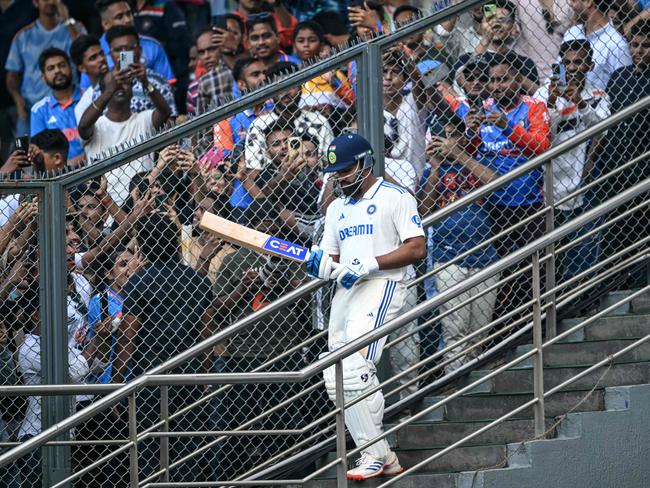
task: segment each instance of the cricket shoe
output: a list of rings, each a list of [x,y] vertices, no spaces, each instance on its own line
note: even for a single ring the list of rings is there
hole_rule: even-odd
[[[387,456],[386,456],[383,468],[383,474],[388,476],[391,475],[395,475],[400,473],[404,471],[404,469],[399,462],[398,458],[393,451],[389,451]]]
[[[352,469],[347,472],[347,479],[356,480],[360,481],[376,477],[382,475],[384,471],[384,461],[380,458],[373,456],[369,453],[364,451],[356,462],[357,467]]]

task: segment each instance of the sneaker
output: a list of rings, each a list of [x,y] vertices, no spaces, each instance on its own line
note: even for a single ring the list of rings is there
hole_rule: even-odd
[[[395,453],[390,450],[387,456],[386,455],[386,460],[383,467],[383,475],[395,475],[400,473],[404,471],[404,468],[400,464],[398,459]]]
[[[347,476],[348,479],[361,481],[367,479],[382,475],[384,471],[384,463],[381,458],[377,458],[366,452],[362,452],[361,457],[356,462],[357,467],[348,471]]]

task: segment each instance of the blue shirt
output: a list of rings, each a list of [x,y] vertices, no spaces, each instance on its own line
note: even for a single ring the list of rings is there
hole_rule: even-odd
[[[162,76],[168,83],[173,84],[176,80],[166,53],[159,42],[152,38],[140,35],[139,40],[143,60],[146,68],[148,68]],[[110,55],[110,48],[106,39],[105,32],[100,39],[100,44],[105,54],[109,70],[113,68],[114,64],[113,60]],[[86,73],[82,73],[80,81],[80,87],[84,90],[91,86],[91,82]]]
[[[72,159],[84,153],[84,149],[78,132],[74,109],[81,96],[79,88],[75,88],[73,92],[72,99],[62,106],[52,94],[46,96],[31,107],[30,136],[31,137],[46,129],[59,129],[64,133],[69,144],[68,160]]]
[[[88,323],[89,327],[88,338],[94,337],[94,328],[101,318],[101,305],[100,294],[96,294],[91,299],[88,306]],[[108,298],[108,313],[113,317],[121,317],[122,315],[124,298],[110,288],[106,291]],[[110,350],[108,365],[102,375],[98,378],[98,382],[104,384],[111,382],[113,363],[116,357],[117,338],[115,334],[112,335],[111,352]]]
[[[67,28],[61,23],[51,31],[47,31],[37,19],[19,31],[13,39],[5,67],[7,71],[22,73],[20,92],[25,99],[29,108],[48,94],[49,88],[42,79],[38,61],[39,54],[47,47],[56,47],[68,53],[72,42]]]

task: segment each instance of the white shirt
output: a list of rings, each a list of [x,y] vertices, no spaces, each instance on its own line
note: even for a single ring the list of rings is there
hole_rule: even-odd
[[[576,25],[570,28],[564,35],[563,42],[576,39],[587,39],[592,46],[594,67],[593,71],[589,73],[588,80],[594,87],[601,90],[605,90],[613,72],[620,68],[631,65],[632,61],[627,41],[615,28],[610,21],[605,27],[599,29],[586,36],[584,25]]]
[[[426,160],[425,147],[426,125],[426,110],[418,110],[417,105],[412,93],[407,94],[403,99],[395,115],[385,110],[384,109],[385,125],[391,125],[391,119],[397,119],[397,136],[394,141],[392,149],[388,155],[394,159],[398,159],[405,160],[411,163],[416,172],[418,179],[422,174]]]
[[[324,234],[320,246],[326,252],[331,255],[338,255],[342,264],[348,263],[357,258],[361,259],[385,255],[400,247],[407,239],[424,235],[415,198],[403,188],[386,182],[381,177],[377,181],[359,201],[354,201],[348,198],[338,198],[329,205],[326,213]],[[406,275],[407,267],[378,271],[370,275],[368,279],[388,279],[393,281],[402,282]]]
[[[140,136],[146,136],[155,132],[152,118],[154,110],[148,110],[138,113],[133,113],[126,122],[113,122],[103,115],[95,122],[93,134],[88,142],[83,140],[87,157],[91,164],[103,160],[102,152],[128,141],[135,139]],[[106,174],[108,182],[108,192],[118,205],[122,205],[129,195],[129,184],[134,175],[143,171],[150,171],[153,167],[153,161],[151,154],[114,169]]]
[[[267,150],[265,130],[281,117],[274,111],[260,115],[254,120],[247,133],[245,143],[245,161],[247,169],[258,170],[262,170],[271,162],[266,155]],[[297,136],[299,131],[304,131],[314,137],[318,142],[320,154],[326,154],[327,148],[334,137],[329,122],[319,113],[303,110],[294,120],[294,135]]]
[[[90,85],[83,93],[74,109],[75,118],[78,125],[83,115],[88,107],[90,107],[93,101],[94,88]]]
[[[582,98],[587,104],[586,109],[579,109],[575,104],[560,96],[557,100],[554,108],[548,108],[551,121],[552,139],[553,146],[561,143],[610,116],[609,98],[605,92],[594,87],[587,82],[581,94]],[[573,192],[582,185],[583,172],[586,161],[588,142],[584,142],[573,149],[559,156],[553,160],[553,190],[554,202]],[[556,207],[561,210],[571,210],[582,206],[584,202],[584,195],[580,195]],[[549,81],[539,89],[533,97],[547,104],[549,95]]]
[[[32,334],[25,334],[25,340],[19,350],[18,361],[18,365],[23,381],[24,385],[37,385],[41,384],[41,352],[40,337]],[[19,430],[19,439],[28,436],[35,436],[41,432],[41,397],[32,396],[28,397],[27,406],[24,419]],[[68,353],[69,374],[70,378],[73,383],[82,383],[84,379],[89,373],[89,368],[86,360],[79,350],[69,348]]]
[[[6,196],[0,200],[0,228],[8,223],[9,219],[18,208],[20,204],[20,198],[19,194],[12,194]]]

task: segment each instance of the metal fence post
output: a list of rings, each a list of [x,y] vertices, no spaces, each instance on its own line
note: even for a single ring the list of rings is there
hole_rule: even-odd
[[[532,256],[533,292],[534,303],[533,304],[533,344],[536,351],[534,358],[534,395],[538,400],[534,407],[535,436],[542,435],[545,431],[544,381],[543,364],[541,312],[541,293],[540,272],[539,253],[537,250]]]
[[[554,202],[553,189],[553,160],[548,160],[545,165],[544,180],[544,202],[546,207],[545,220],[545,231],[547,234],[553,231],[555,227]],[[545,288],[547,291],[553,289],[556,284],[556,255],[555,251],[557,243],[553,242],[545,250],[546,254],[550,256],[546,261],[545,266]],[[546,340],[551,339],[556,336],[557,332],[556,309],[556,294],[553,293],[548,296],[548,301],[550,305],[546,312]]]
[[[69,382],[68,365],[67,297],[65,189],[59,182],[46,183],[39,211],[40,309],[40,319],[42,379],[42,384],[64,384]],[[44,487],[49,487],[69,476],[71,467],[71,451],[69,446],[43,447],[42,480]],[[42,401],[42,426],[43,430],[70,416],[71,412],[70,404],[71,398],[64,396],[43,396]],[[66,440],[64,434],[56,440]]]
[[[161,481],[165,482],[169,482],[169,464],[170,460],[169,455],[169,437],[163,435],[160,439],[160,461],[161,469],[165,470],[161,476]],[[164,423],[161,427],[161,432],[169,432],[169,386],[163,385],[160,390],[160,399],[161,419]]]
[[[343,376],[342,361],[338,361],[335,365],[336,408],[338,409],[336,416],[336,445],[337,457],[341,459],[340,463],[337,466],[337,487],[347,488],[347,462],[346,441],[345,418],[344,408],[345,402],[343,388]]]
[[[370,43],[366,47],[358,63],[357,104],[359,129],[359,133],[368,139],[374,149],[375,161],[374,174],[378,176],[384,176],[384,134],[383,125],[384,121],[383,108],[383,88],[382,81],[383,77],[381,48],[378,44]]]
[[[128,396],[128,413],[129,435],[129,440],[133,443],[129,451],[130,470],[130,488],[138,488],[139,484],[138,450],[137,441],[136,405],[136,393],[134,392]]]

